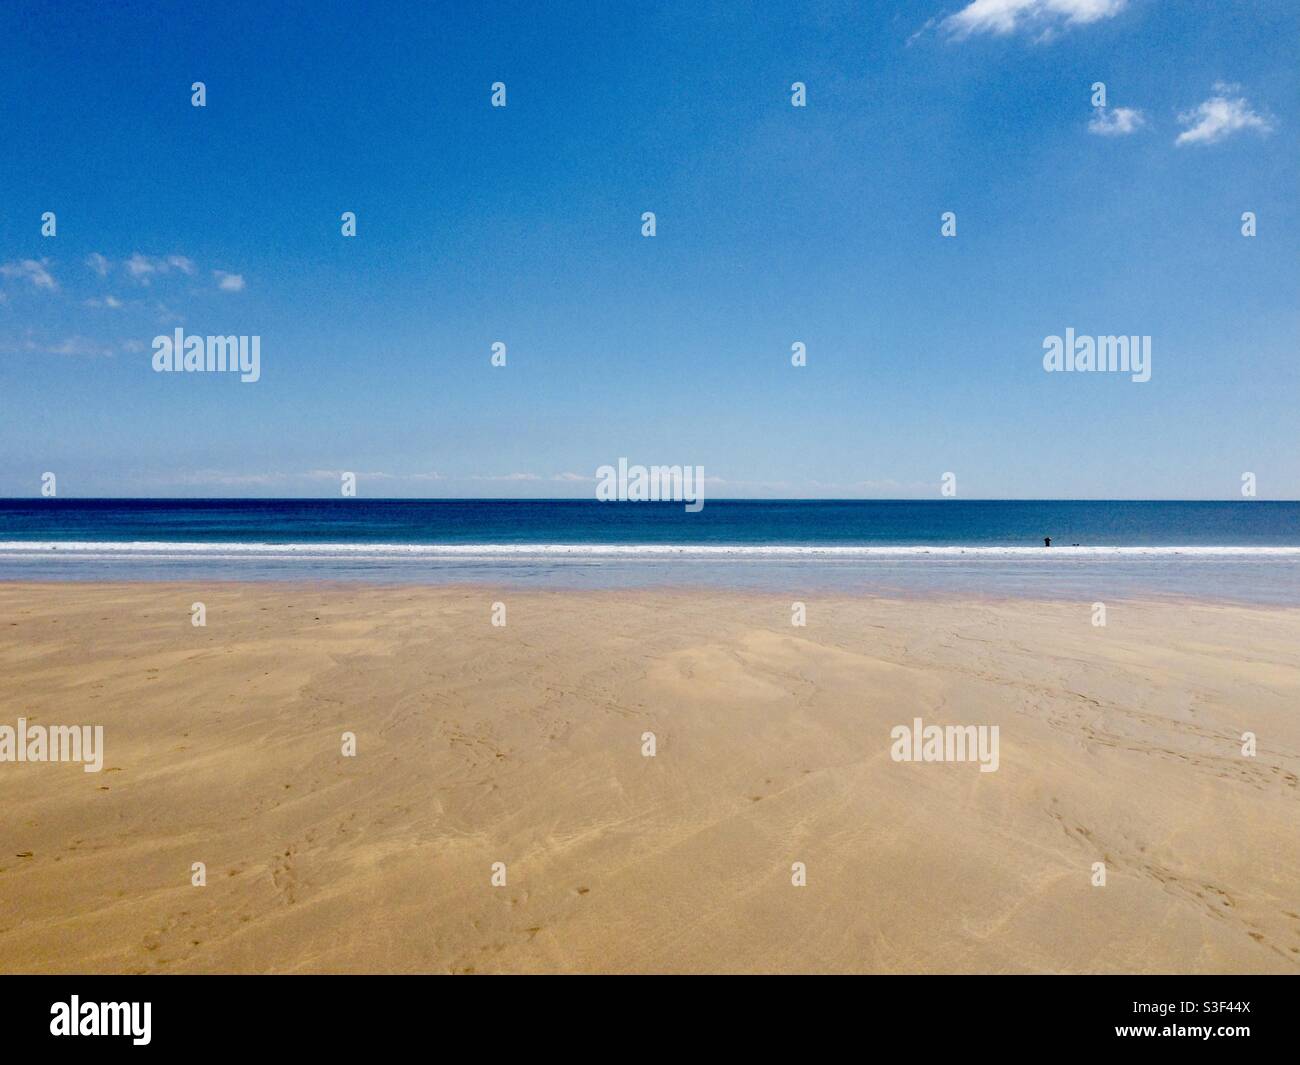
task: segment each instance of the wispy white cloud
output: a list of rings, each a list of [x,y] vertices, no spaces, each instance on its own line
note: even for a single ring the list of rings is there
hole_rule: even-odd
[[[931,498],[935,491],[932,483],[867,480],[844,482],[733,479],[710,475],[704,478],[715,496],[720,490],[737,498]],[[256,472],[202,469],[151,476],[138,483],[157,488],[166,486],[219,489],[262,488],[293,492],[316,482],[329,485],[331,492],[336,492],[343,470],[273,471]],[[500,475],[446,475],[436,472],[401,473],[374,470],[354,471],[360,490],[364,493],[366,484],[382,483],[400,492],[403,486],[424,482],[444,482],[440,491],[458,498],[474,498],[464,494],[471,485],[487,482],[512,482],[523,485],[594,482],[596,477],[570,472],[548,475],[523,472]],[[575,487],[565,493],[565,498],[584,498],[585,493]],[[539,490],[524,488],[515,498],[534,498],[527,493]]]
[[[18,353],[65,356],[100,357],[111,357],[114,353],[113,348],[100,342],[78,335],[68,336],[60,340],[52,341],[35,338],[29,333],[21,343],[0,343],[0,351],[8,353]]]
[[[951,37],[962,38],[981,33],[1007,35],[1020,30],[1035,32],[1042,38],[1050,37],[1063,27],[1083,25],[1114,17],[1125,8],[1127,0],[972,0],[965,7],[940,21],[940,25]]]
[[[257,473],[236,473],[214,470],[198,470],[185,473],[169,474],[163,477],[150,478],[143,482],[156,486],[213,487],[269,487],[286,484],[294,479],[289,475],[275,472]]]
[[[1214,143],[1242,130],[1252,130],[1261,135],[1271,132],[1273,128],[1271,119],[1255,111],[1244,96],[1237,95],[1241,86],[1219,82],[1212,86],[1215,94],[1191,110],[1182,113],[1178,116],[1180,123],[1187,127],[1176,139],[1176,144],[1181,145]]]
[[[161,256],[153,257],[137,252],[124,261],[123,265],[128,274],[141,285],[148,285],[154,276],[161,276],[176,271],[188,275],[193,275],[196,269],[192,260],[185,256],[179,255]]]
[[[50,355],[109,357],[114,353],[111,347],[87,338],[79,336],[71,336],[53,345],[48,346],[43,350]]]
[[[404,474],[395,473],[384,471],[352,471],[315,469],[305,472],[302,476],[307,479],[314,480],[325,480],[338,481],[344,472],[353,472],[359,481],[371,480],[394,481],[436,481],[443,480],[442,475],[434,471]]]
[[[199,271],[196,262],[187,256],[178,254],[158,256],[135,252],[127,258],[117,262],[98,252],[93,252],[85,260],[86,265],[101,278],[108,278],[118,267],[135,283],[142,286],[150,286],[154,280],[170,275],[182,275],[193,278]],[[226,292],[239,292],[245,289],[244,275],[214,268],[211,272],[218,290]],[[119,306],[110,297],[98,302],[87,301],[87,306]]]
[[[158,271],[158,267],[150,258],[135,252],[124,264],[127,271],[134,278],[146,284],[150,275]]]
[[[495,475],[472,475],[453,479],[477,482],[512,482],[535,483],[594,483],[597,479],[594,474],[588,475],[567,471],[558,474],[542,475],[529,472],[517,472]]]
[[[1119,136],[1133,133],[1145,124],[1145,116],[1140,110],[1122,107],[1108,109],[1103,107],[1097,109],[1088,126],[1089,131],[1095,134],[1105,136]]]
[[[85,306],[93,308],[120,309],[123,305],[123,302],[110,294],[100,298],[91,298],[84,301]]]
[[[28,281],[33,287],[50,291],[56,290],[58,286],[48,269],[49,260],[43,258],[39,260],[29,259],[0,264],[0,277]]]
[[[184,324],[186,321],[186,316],[160,301],[155,303],[154,307],[157,314],[156,321],[161,324]]]

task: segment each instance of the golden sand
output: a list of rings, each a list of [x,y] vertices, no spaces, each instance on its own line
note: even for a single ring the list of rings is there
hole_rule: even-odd
[[[713,592],[557,592],[271,585],[0,585],[0,722],[104,725],[104,768],[0,762],[0,972],[1300,972],[1300,611],[1189,604],[1111,603],[1106,627],[1092,625],[1091,604],[811,599],[806,627],[793,627],[788,598]],[[928,723],[999,726],[1000,765],[893,762],[889,730],[920,717]],[[507,603],[507,625],[491,625],[492,602]],[[1243,732],[1257,734],[1257,756],[1241,754]],[[205,602],[207,626],[191,625],[193,602]],[[206,886],[191,886],[194,862],[206,864]],[[342,755],[343,733],[356,734],[356,757]],[[806,866],[806,887],[791,884],[795,862]],[[1093,886],[1095,862],[1105,862],[1106,886]]]

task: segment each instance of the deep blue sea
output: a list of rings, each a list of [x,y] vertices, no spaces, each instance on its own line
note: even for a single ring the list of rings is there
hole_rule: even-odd
[[[924,501],[710,501],[696,514],[679,503],[486,500],[352,500],[0,500],[0,580],[84,579],[360,580],[431,583],[462,582],[594,587],[670,584],[891,593],[912,591],[1019,595],[1150,594],[1300,603],[1300,503],[1264,501],[1197,502],[928,500]]]

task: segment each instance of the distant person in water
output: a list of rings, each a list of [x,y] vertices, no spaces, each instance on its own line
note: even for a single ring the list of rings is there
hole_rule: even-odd
[[[1044,539],[1045,547],[1051,547],[1051,537],[1045,537]]]

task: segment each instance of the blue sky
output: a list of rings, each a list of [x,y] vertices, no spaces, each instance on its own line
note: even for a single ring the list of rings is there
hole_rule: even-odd
[[[38,495],[43,471],[56,472],[61,496],[338,495],[339,471],[357,472],[360,496],[593,496],[595,468],[618,461],[703,465],[712,496],[935,497],[948,470],[963,497],[1235,498],[1247,470],[1264,498],[1300,498],[1298,174],[1300,4],[1168,0],[976,0],[794,4],[368,4],[226,3],[8,3],[0,11],[0,495]],[[262,379],[152,372],[151,341],[180,327],[188,333],[260,335]],[[1044,337],[1077,333],[1151,335],[1152,378],[1043,371]],[[357,212],[357,237],[340,236],[341,212]],[[507,366],[489,365],[492,342],[507,343]],[[956,212],[957,237],[940,236],[942,212]],[[790,106],[792,82],[807,84],[807,107]],[[494,81],[507,84],[507,107],[489,106]],[[1090,106],[1096,81],[1106,83],[1107,112]],[[1241,236],[1242,212],[1256,212],[1258,236]],[[191,107],[192,82],[205,82],[207,107]],[[807,344],[808,365],[790,366],[793,342]],[[641,236],[642,212],[656,212],[657,235]],[[44,211],[56,212],[57,236],[40,235]]]

